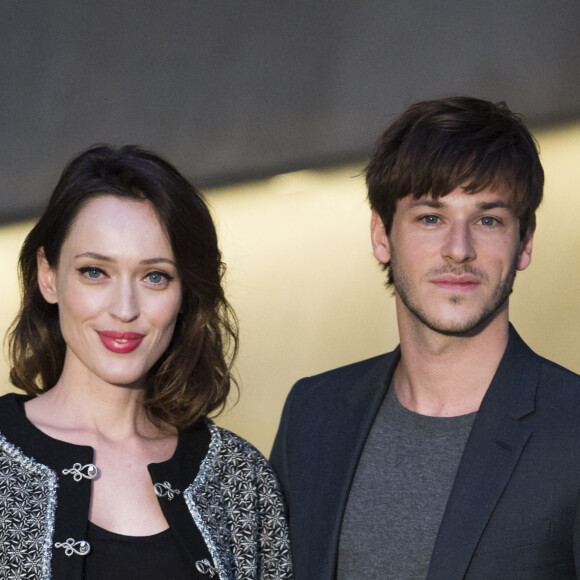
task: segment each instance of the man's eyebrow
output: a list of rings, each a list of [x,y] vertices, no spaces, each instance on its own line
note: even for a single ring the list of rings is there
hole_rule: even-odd
[[[445,207],[447,205],[445,203],[438,200],[422,199],[419,199],[410,201],[410,207],[426,207],[436,209],[440,209]],[[499,208],[511,209],[511,205],[502,200],[495,200],[493,201],[481,202],[477,204],[478,209],[485,211],[494,209]]]
[[[500,208],[510,209],[510,205],[505,202],[502,200],[496,200],[498,201],[482,202],[477,205],[481,209],[485,211]]]
[[[410,204],[411,207],[418,207],[422,206],[437,209],[444,207],[443,203],[437,200],[421,199],[413,199]]]

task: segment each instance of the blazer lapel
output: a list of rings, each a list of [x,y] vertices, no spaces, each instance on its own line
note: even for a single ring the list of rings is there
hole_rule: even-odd
[[[526,345],[510,325],[510,338],[503,358],[484,398],[466,445],[441,524],[432,556],[427,580],[458,580],[464,577],[481,536],[530,436],[532,431],[522,419],[533,412],[536,389],[539,373],[540,360]]]
[[[399,349],[379,360],[353,387],[346,396],[339,400],[332,410],[325,414],[326,420],[320,431],[320,440],[317,444],[318,449],[325,451],[319,455],[316,467],[311,473],[314,493],[309,502],[312,507],[311,514],[319,514],[310,518],[311,530],[307,537],[316,538],[310,546],[308,578],[315,578],[319,580],[335,579],[341,525],[351,485],[361,453],[375,418],[389,385],[392,374],[399,359]]]

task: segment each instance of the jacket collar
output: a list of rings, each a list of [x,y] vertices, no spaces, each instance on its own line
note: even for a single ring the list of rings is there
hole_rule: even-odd
[[[530,418],[534,411],[537,388],[542,360],[527,347],[514,329],[510,326],[509,341],[505,352],[479,410],[465,448],[434,547],[427,580],[450,580],[463,579],[487,522],[510,478],[532,431]]]
[[[93,451],[91,447],[73,444],[52,438],[43,432],[27,419],[24,408],[24,403],[33,397],[12,393],[0,397],[0,417],[1,433],[7,441],[21,450],[27,457],[32,457],[40,463],[47,466],[60,474],[63,468],[70,468],[75,463],[87,464],[93,462]]]

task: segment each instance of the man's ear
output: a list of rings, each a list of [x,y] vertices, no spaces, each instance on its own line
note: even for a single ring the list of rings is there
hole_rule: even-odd
[[[372,210],[370,230],[371,230],[371,238],[374,255],[379,262],[386,264],[390,261],[391,255],[389,242],[384,225],[381,218],[375,210]]]
[[[44,298],[48,303],[55,304],[58,302],[56,285],[56,274],[55,269],[50,266],[44,252],[44,247],[41,247],[37,252],[37,276],[39,288]]]
[[[531,261],[533,242],[533,238],[536,227],[536,218],[534,214],[531,219],[524,236],[520,243],[519,251],[516,268],[521,271],[525,269],[530,265]]]

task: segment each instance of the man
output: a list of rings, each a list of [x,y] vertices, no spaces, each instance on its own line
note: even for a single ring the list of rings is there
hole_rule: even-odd
[[[296,580],[420,579],[437,580],[473,579],[492,580],[576,578],[580,565],[580,545],[577,503],[580,496],[580,377],[532,353],[508,322],[508,303],[516,272],[530,265],[536,210],[542,198],[543,172],[533,138],[520,119],[504,105],[462,97],[419,103],[409,108],[381,137],[366,172],[372,214],[371,233],[374,255],[384,265],[395,296],[400,345],[394,352],[297,382],[288,399],[271,457],[288,500]]]

